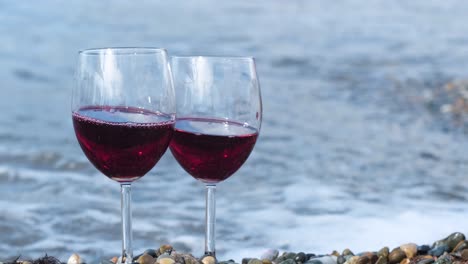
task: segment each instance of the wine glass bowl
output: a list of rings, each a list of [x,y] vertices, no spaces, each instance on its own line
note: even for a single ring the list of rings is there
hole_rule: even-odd
[[[72,118],[76,136],[84,153],[92,164],[107,177],[120,183],[121,187],[122,225],[122,259],[127,263],[132,263],[133,257],[132,246],[131,213],[131,183],[146,174],[153,168],[167,149],[174,133],[175,115],[175,93],[167,54],[164,49],[150,48],[105,48],[80,51],[76,75],[76,85],[73,90],[72,101]]]
[[[262,118],[262,107],[259,83],[257,77],[254,59],[250,57],[219,57],[194,56],[190,57],[172,57],[172,69],[177,101],[177,117],[174,135],[170,145],[171,152],[183,169],[196,179],[205,183],[207,192],[206,197],[206,219],[205,254],[215,256],[215,190],[216,184],[225,180],[231,176],[244,164],[254,147],[260,131]]]

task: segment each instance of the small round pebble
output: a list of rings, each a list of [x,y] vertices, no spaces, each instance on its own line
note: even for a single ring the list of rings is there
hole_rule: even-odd
[[[167,244],[163,245],[159,248],[159,253],[161,254],[168,253],[166,254],[171,254],[171,253],[173,249],[173,247],[171,245]]]
[[[83,262],[81,258],[78,254],[74,253],[75,254],[72,254],[69,258],[67,262],[67,264],[79,264],[83,263]]]
[[[217,263],[216,258],[210,255],[205,255],[207,256],[204,256],[201,260],[202,263],[205,264],[215,264]],[[261,264],[260,262],[259,264]]]
[[[428,251],[432,248],[428,245],[421,245],[417,247],[417,254],[420,255],[424,255],[428,253]]]
[[[152,264],[156,261],[155,260],[151,255],[147,254],[144,254],[142,255],[135,261],[141,264]]]
[[[405,252],[399,248],[394,248],[390,253],[388,257],[389,263],[389,264],[393,264],[400,263],[406,256]]]
[[[411,259],[412,258],[417,255],[417,245],[413,243],[408,243],[400,246],[400,249],[404,251],[402,252],[405,252],[407,258]]]
[[[388,258],[390,251],[389,253],[389,249],[388,247],[384,247],[377,252],[377,256],[382,257],[380,256],[387,258]]]

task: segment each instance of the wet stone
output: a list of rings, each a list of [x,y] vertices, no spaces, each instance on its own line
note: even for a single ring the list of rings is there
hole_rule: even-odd
[[[116,264],[110,260],[106,260],[104,259],[100,261],[99,264]]]
[[[270,249],[268,250],[261,255],[260,259],[267,259],[271,261],[275,260],[278,256],[279,255],[279,251],[275,249]]]
[[[334,250],[330,255],[338,257],[340,255],[338,251]]]
[[[344,256],[348,256],[349,255],[354,256],[354,254],[350,249],[346,248],[347,249],[343,250],[342,255]]]
[[[400,246],[400,249],[404,251],[406,255],[406,257],[410,259],[417,255],[417,245],[413,243],[408,243]]]
[[[433,256],[438,257],[442,255],[446,252],[450,250],[449,249],[448,245],[443,245],[445,244],[434,247],[430,250],[429,250],[428,254],[432,255]]]
[[[304,263],[306,260],[306,254],[304,252],[301,252],[297,253],[294,259],[296,263]]]
[[[417,254],[419,255],[423,255],[428,253],[428,251],[432,248],[428,245],[420,245],[422,246],[418,246],[417,249]]]
[[[456,232],[452,234],[447,238],[447,244],[449,248],[450,251],[452,251],[460,242],[465,240],[465,236],[464,234],[459,232]]]
[[[316,257],[316,254],[311,253],[307,253],[306,256],[306,260],[309,260]]]
[[[459,242],[465,240],[465,235],[459,232],[456,232],[451,234],[450,235],[443,239],[435,242],[432,247],[433,249],[439,247],[443,246],[447,246],[448,248],[446,251],[450,252],[451,251],[455,248]]]
[[[271,260],[267,259],[263,259],[261,260],[263,264],[272,264],[273,262]]]
[[[388,257],[388,260],[389,264],[393,264],[400,263],[402,260],[406,258],[406,255],[404,251],[399,248],[394,248],[390,253]]]
[[[460,241],[455,247],[452,252],[461,252],[463,250],[468,248],[468,241],[464,240],[462,241]]]

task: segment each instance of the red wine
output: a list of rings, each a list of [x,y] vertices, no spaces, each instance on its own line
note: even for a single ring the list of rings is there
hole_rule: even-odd
[[[195,178],[207,183],[216,183],[225,180],[238,170],[246,160],[250,154],[255,144],[258,134],[258,130],[252,127],[229,121],[214,119],[190,118],[183,118],[177,120],[175,127],[175,132],[172,140],[170,144],[170,149],[174,157],[185,170]]]
[[[96,107],[89,107],[83,108],[73,113],[73,122],[75,131],[79,144],[87,157],[93,165],[105,175],[114,180],[121,182],[130,182],[143,176],[156,164],[167,149],[174,132],[174,121],[169,116],[137,108],[100,106]]]

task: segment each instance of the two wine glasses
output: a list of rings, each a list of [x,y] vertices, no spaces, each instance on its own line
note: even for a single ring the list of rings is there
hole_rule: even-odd
[[[131,197],[131,183],[148,173],[155,165],[168,148],[181,166],[192,176],[206,185],[206,217],[205,254],[215,257],[215,196],[216,184],[226,179],[236,172],[244,163],[253,149],[260,130],[262,117],[262,107],[260,91],[253,57],[215,57],[201,56],[169,58],[165,49],[149,48],[105,48],[80,51],[76,76],[77,80],[72,97],[72,116],[76,137],[85,155],[94,166],[107,177],[121,184],[122,262],[129,263],[133,262],[132,241]]]

